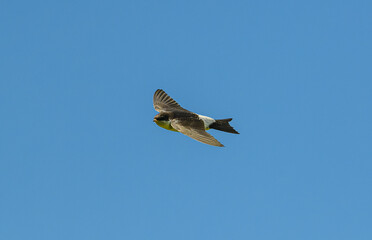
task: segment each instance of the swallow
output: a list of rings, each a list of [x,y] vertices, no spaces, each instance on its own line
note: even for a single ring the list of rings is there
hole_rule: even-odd
[[[239,134],[229,123],[233,118],[215,120],[213,118],[197,114],[183,108],[173,99],[161,89],[157,89],[153,97],[153,103],[155,110],[159,112],[154,118],[153,121],[159,126],[171,131],[179,132],[200,142],[214,146],[223,147],[223,145],[205,130],[214,129],[235,134]]]

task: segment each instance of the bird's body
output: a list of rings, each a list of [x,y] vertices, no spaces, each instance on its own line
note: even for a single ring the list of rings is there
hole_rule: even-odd
[[[216,120],[210,117],[205,116],[201,115],[198,114],[199,119],[203,121],[205,128],[205,130],[209,130],[210,129],[210,125],[216,122]]]
[[[219,142],[212,136],[205,131],[211,128],[227,132],[238,134],[238,132],[231,127],[228,122],[232,120],[231,118],[228,119],[216,120],[210,117],[205,116],[194,113],[183,108],[175,101],[170,97],[162,90],[158,89],[154,95],[154,107],[159,113],[154,118],[154,122],[159,126],[168,130],[173,131],[180,132],[196,140],[210,145],[223,147],[223,145]]]
[[[206,130],[210,130],[210,125],[215,122],[216,122],[216,120],[212,118],[205,116],[197,114],[197,119],[203,121],[205,131]],[[159,126],[168,130],[178,132],[177,130],[172,127],[171,122],[170,120],[165,120],[161,121],[156,121],[156,124]],[[195,116],[191,116],[184,115],[183,117],[195,118]]]
[[[169,121],[156,121],[156,124],[161,127],[168,130],[178,132],[178,131],[171,126],[171,122]]]

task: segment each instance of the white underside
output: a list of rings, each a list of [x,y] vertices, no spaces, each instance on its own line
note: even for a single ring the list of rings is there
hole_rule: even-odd
[[[215,120],[215,119],[205,116],[201,115],[198,114],[199,119],[203,121],[204,123],[205,128],[206,130],[209,129],[209,126],[216,121]]]

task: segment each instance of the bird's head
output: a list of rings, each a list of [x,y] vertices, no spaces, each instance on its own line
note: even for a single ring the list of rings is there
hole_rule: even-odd
[[[171,127],[171,125],[169,115],[170,114],[164,113],[160,113],[154,117],[153,121],[159,126],[168,130],[176,131]]]
[[[153,120],[155,122],[168,122],[169,120],[169,115],[165,113],[160,113],[156,115]]]

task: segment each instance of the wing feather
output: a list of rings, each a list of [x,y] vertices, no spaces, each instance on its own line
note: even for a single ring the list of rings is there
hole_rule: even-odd
[[[172,111],[177,110],[188,111],[180,106],[177,102],[168,95],[161,89],[158,89],[154,94],[153,99],[153,103],[155,110],[159,112],[164,111]]]
[[[225,146],[223,145],[211,135],[205,131],[204,127],[204,123],[200,120],[194,119],[195,120],[186,119],[188,120],[173,119],[171,122],[172,127],[178,131],[200,142],[211,145],[221,147]]]

